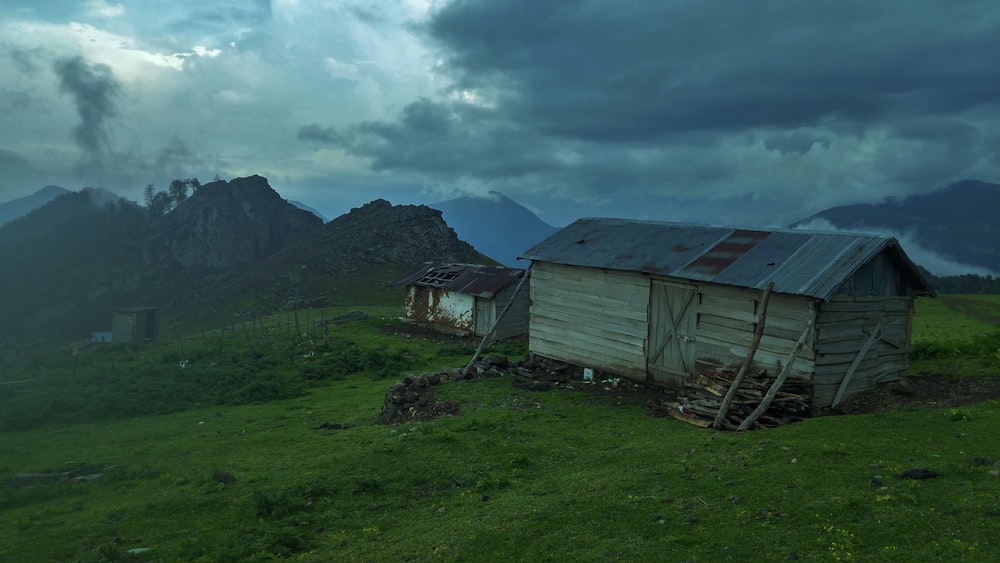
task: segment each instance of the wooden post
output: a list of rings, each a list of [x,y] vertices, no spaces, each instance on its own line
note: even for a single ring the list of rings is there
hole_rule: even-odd
[[[183,343],[176,325],[174,325],[175,338],[176,338],[180,351],[180,356],[182,360],[186,359],[184,351]]]
[[[722,427],[738,388],[752,364],[754,356],[758,347],[763,333],[765,322],[767,309],[774,285],[774,281],[770,281],[764,291],[761,304],[761,309],[758,317],[758,321],[751,344],[746,357],[725,396],[720,406],[719,410],[713,423],[713,428],[718,429]]]
[[[323,310],[323,314],[322,321],[323,325],[324,339],[327,345],[331,344],[330,343],[329,321],[327,317],[327,313],[326,310]]]
[[[224,318],[220,318],[219,340],[218,345],[218,362],[221,366],[222,363],[223,349],[223,340],[225,328],[224,323]]]
[[[243,330],[245,335],[248,347],[249,357],[250,359],[254,359],[255,354],[251,338],[250,333],[247,329],[245,319],[241,320]]]
[[[509,301],[499,315],[491,328],[483,338],[476,350],[470,361],[461,372],[463,376],[467,374],[478,357],[487,342],[493,335],[502,319],[514,303],[515,299],[524,283],[529,278],[532,262],[527,269],[513,292]]]
[[[742,431],[748,429],[759,417],[765,413],[768,408],[788,376],[797,357],[803,348],[814,325],[816,316],[814,306],[810,304],[810,313],[806,328],[800,336],[781,371],[763,398],[761,402],[739,426],[737,430]]]

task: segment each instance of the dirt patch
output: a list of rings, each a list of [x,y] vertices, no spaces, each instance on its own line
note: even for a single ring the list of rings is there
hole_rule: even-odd
[[[966,377],[927,376],[915,376],[883,385],[873,390],[850,397],[833,412],[828,414],[867,414],[883,412],[903,407],[930,408],[952,408],[1000,398],[1000,379],[993,379]]]
[[[660,402],[677,400],[675,390],[662,386],[632,382],[622,379],[617,385],[599,382],[590,383],[582,381],[573,381],[557,386],[561,389],[587,393],[593,396],[595,401],[604,404],[611,404],[617,406],[646,406],[652,401]]]
[[[425,340],[437,346],[448,346],[467,345],[472,347],[476,347],[482,339],[480,337],[468,336],[446,333],[415,323],[407,323],[402,325],[379,325],[379,330],[384,334],[400,338],[408,338]]]
[[[827,410],[819,415],[847,415],[880,413],[902,408],[953,408],[1000,398],[1000,379],[933,376],[913,376],[848,398],[835,410]],[[645,406],[655,402],[675,399],[676,394],[673,390],[659,386],[624,381],[619,386],[600,383],[590,384],[575,380],[555,387],[591,394],[603,404]]]

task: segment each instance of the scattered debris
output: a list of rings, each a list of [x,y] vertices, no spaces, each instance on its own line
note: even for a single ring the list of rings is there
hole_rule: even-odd
[[[317,428],[323,430],[339,430],[351,428],[351,425],[347,424],[339,423],[330,423],[324,422]]]
[[[474,375],[473,371],[463,377],[458,369],[445,367],[441,371],[407,375],[401,382],[394,384],[386,395],[381,410],[381,417],[384,423],[394,424],[433,419],[444,414],[457,414],[459,403],[452,401],[438,401],[432,387],[448,380],[472,379]],[[485,370],[490,372],[499,377],[497,370]]]
[[[910,469],[898,474],[894,475],[894,477],[904,479],[918,479],[916,480],[934,478],[939,476],[939,474],[931,470],[924,468],[920,468],[918,469]]]
[[[702,427],[711,426],[736,375],[736,368],[703,369],[693,382],[686,382],[677,390],[677,402],[663,401],[647,405],[654,415],[668,415],[680,420]],[[788,379],[782,385],[766,411],[754,423],[753,428],[773,427],[803,420],[809,416],[810,410],[807,381]],[[726,430],[736,430],[761,402],[775,380],[766,370],[747,373],[736,392],[722,428]]]
[[[527,381],[515,383],[515,387],[523,390],[535,392],[542,392],[549,391],[553,388],[554,384],[548,381],[531,380]]]
[[[598,395],[609,395],[618,399],[617,404],[642,404],[649,399],[671,396],[666,388],[656,385],[649,385],[618,378],[612,378],[598,372],[595,378],[599,378],[601,383],[583,380],[583,368],[559,361],[532,355],[520,362],[511,362],[507,356],[500,354],[491,354],[472,361],[464,376],[461,369],[445,367],[438,371],[407,375],[402,381],[393,385],[385,397],[381,411],[382,422],[393,424],[430,420],[439,416],[458,413],[460,404],[454,401],[440,401],[436,399],[435,386],[448,381],[467,381],[504,376],[515,377],[514,386],[524,391],[541,392],[557,389],[574,389],[586,391]],[[533,406],[540,408],[536,400]]]

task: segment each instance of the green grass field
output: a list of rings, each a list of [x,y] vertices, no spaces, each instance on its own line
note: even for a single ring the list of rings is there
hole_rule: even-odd
[[[946,295],[936,299],[918,299],[913,326],[913,359],[910,372],[915,374],[951,375],[981,377],[1000,377],[1000,295]]]
[[[141,347],[110,349],[38,360],[23,352],[6,370],[6,380],[36,379],[0,396],[0,561],[228,561],[286,559],[302,561],[491,560],[778,561],[911,561],[1000,560],[1000,434],[1000,401],[990,401],[955,409],[902,409],[878,415],[823,417],[775,429],[721,434],[670,419],[646,417],[640,406],[619,406],[614,397],[569,390],[530,392],[515,388],[513,376],[439,385],[440,398],[461,401],[459,415],[394,427],[379,423],[379,407],[389,386],[407,373],[465,364],[472,348],[405,337],[393,307],[370,307],[366,317],[315,330],[316,318],[332,319],[351,310],[299,312],[297,325],[289,315]],[[1000,300],[962,295],[984,303],[967,309],[921,299],[914,324],[915,367],[931,371],[978,361],[978,377],[999,377],[988,339],[997,327],[980,317]],[[24,475],[71,472],[98,478],[30,484]],[[893,477],[911,468],[929,468],[941,476],[923,481]],[[212,478],[217,469],[231,473],[237,481],[225,485]],[[344,425],[340,430],[319,429],[324,422]]]

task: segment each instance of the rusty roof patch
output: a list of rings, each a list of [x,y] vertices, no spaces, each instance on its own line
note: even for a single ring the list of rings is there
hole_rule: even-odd
[[[806,231],[786,229],[735,229],[730,227],[618,219],[584,218],[572,223],[523,253],[519,258],[567,265],[643,272],[651,274],[751,288],[762,288],[774,280],[776,292],[829,299],[851,275],[881,252],[887,252],[896,257],[902,273],[919,294],[934,295],[933,289],[905,254],[897,241],[891,237],[855,233]]]
[[[762,240],[767,237],[770,233],[760,231],[740,230],[734,230],[729,235],[702,254],[680,271],[684,275],[697,279],[712,279],[748,252]]]
[[[521,278],[525,274],[525,269],[466,264],[427,262],[392,282],[394,285],[432,287],[485,298],[490,298]]]

